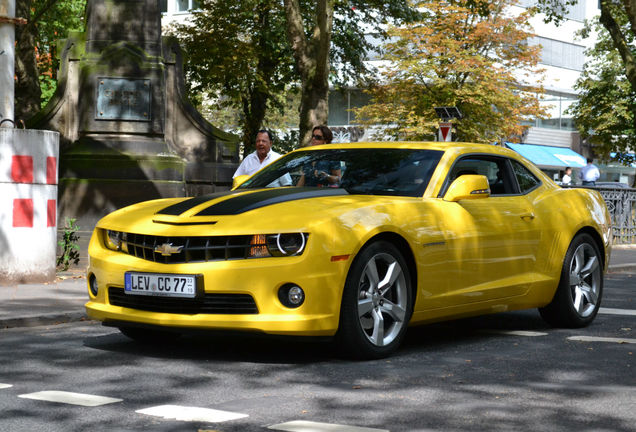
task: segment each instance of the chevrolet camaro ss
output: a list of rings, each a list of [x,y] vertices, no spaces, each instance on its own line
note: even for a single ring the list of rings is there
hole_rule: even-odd
[[[310,147],[291,152],[250,177],[233,190],[189,198],[159,199],[135,204],[109,214],[99,221],[90,240],[87,276],[89,300],[86,306],[88,315],[136,340],[150,340],[192,330],[235,330],[280,335],[332,337],[344,352],[356,357],[377,358],[389,355],[399,346],[409,325],[536,307],[544,319],[553,326],[580,327],[590,324],[600,308],[604,273],[610,258],[611,223],[607,209],[598,191],[580,188],[561,188],[529,161],[512,151],[498,146],[457,143],[354,143]],[[295,186],[306,174],[338,181],[310,187]],[[286,187],[267,187],[281,177],[288,179]]]

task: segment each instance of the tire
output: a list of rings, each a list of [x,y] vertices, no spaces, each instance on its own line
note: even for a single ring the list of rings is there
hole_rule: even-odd
[[[337,341],[342,353],[349,357],[361,359],[374,359],[386,357],[395,351],[403,341],[412,311],[412,280],[405,260],[399,250],[391,243],[384,241],[377,241],[365,247],[355,259],[349,271],[344,288],[341,308],[339,329],[337,335]]]
[[[539,310],[541,317],[551,325],[556,327],[577,328],[589,325],[594,319],[600,307],[603,289],[603,264],[599,250],[593,238],[588,234],[583,233],[576,236],[571,243],[565,256],[558,287],[551,303]]]
[[[141,327],[123,327],[119,327],[120,332],[130,339],[143,344],[163,344],[172,342],[178,339],[181,335],[175,332],[159,330]]]

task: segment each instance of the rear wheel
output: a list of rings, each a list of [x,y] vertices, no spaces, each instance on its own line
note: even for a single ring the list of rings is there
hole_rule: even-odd
[[[592,322],[598,312],[601,302],[603,287],[603,273],[601,255],[595,242],[589,234],[579,234],[573,240],[566,254],[561,274],[560,282],[552,302],[545,307],[539,309],[541,316],[550,324],[554,326],[573,328],[586,326]]]
[[[399,250],[393,244],[383,241],[377,241],[364,248],[356,258],[348,274],[343,294],[339,328],[337,337],[340,347],[347,355],[358,358],[382,358],[396,350],[404,337],[412,311],[411,279],[406,262]]]

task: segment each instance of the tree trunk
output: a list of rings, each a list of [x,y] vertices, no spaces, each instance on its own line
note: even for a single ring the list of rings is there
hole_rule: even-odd
[[[328,100],[329,84],[328,80],[330,68],[329,55],[333,22],[333,0],[316,0],[316,8],[315,25],[308,40],[306,36],[298,0],[284,0],[287,23],[287,35],[294,54],[295,62],[301,78],[301,100],[299,130],[299,136],[301,147],[309,144],[311,140],[311,132],[314,126],[328,123]]]
[[[243,99],[243,113],[244,117],[243,124],[243,131],[242,140],[244,148],[243,157],[244,157],[255,150],[255,139],[258,132],[262,127],[263,122],[266,112],[266,108],[269,95],[254,89],[251,89],[249,96]]]
[[[16,25],[16,40],[15,73],[17,78],[15,86],[15,114],[16,124],[20,119],[25,121],[37,113],[40,109],[41,91],[39,81],[39,72],[37,67],[36,52],[35,48],[36,42],[36,34],[37,30],[34,24],[30,20],[30,13],[32,4],[31,0],[17,0],[16,5],[16,16],[27,19],[28,23],[24,26]]]
[[[271,96],[271,91],[262,89],[270,86],[261,87],[256,85],[252,88],[250,88],[248,96],[243,99],[243,112],[244,116],[242,141],[244,148],[244,157],[255,150],[255,141],[258,131],[262,129],[263,123],[267,110],[267,106]],[[262,24],[262,31],[257,35],[259,39],[258,44],[260,54],[257,59],[258,64],[257,69],[266,83],[272,80],[268,79],[275,73],[277,65],[272,63],[269,56],[266,55],[269,42],[267,29],[270,24],[271,7],[269,2],[262,2],[258,10],[259,15],[258,22]]]
[[[601,24],[606,28],[610,35],[614,46],[620,54],[624,65],[627,78],[631,85],[632,89],[636,92],[636,58],[623,33],[619,25],[611,14],[611,7],[606,0],[600,2],[601,13],[600,20]],[[630,23],[636,23],[636,16],[629,16]],[[631,9],[626,7],[625,13],[628,14]]]
[[[623,0],[623,4],[624,4],[627,15],[629,19],[631,30],[634,35],[636,35],[636,0]]]
[[[328,94],[329,88],[327,79],[322,82],[313,81],[311,86],[304,83],[302,88],[299,127],[299,140],[302,146],[308,145],[311,141],[311,135],[314,127],[320,125],[327,125],[328,115]]]

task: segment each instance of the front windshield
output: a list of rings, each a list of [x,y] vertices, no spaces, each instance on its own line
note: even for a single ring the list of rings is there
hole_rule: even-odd
[[[282,157],[266,167],[242,184],[238,189],[251,189],[267,187],[278,179],[292,177],[291,186],[344,188],[349,194],[412,196],[422,196],[434,171],[444,152],[436,150],[366,148],[364,149],[336,149],[294,152]]]

